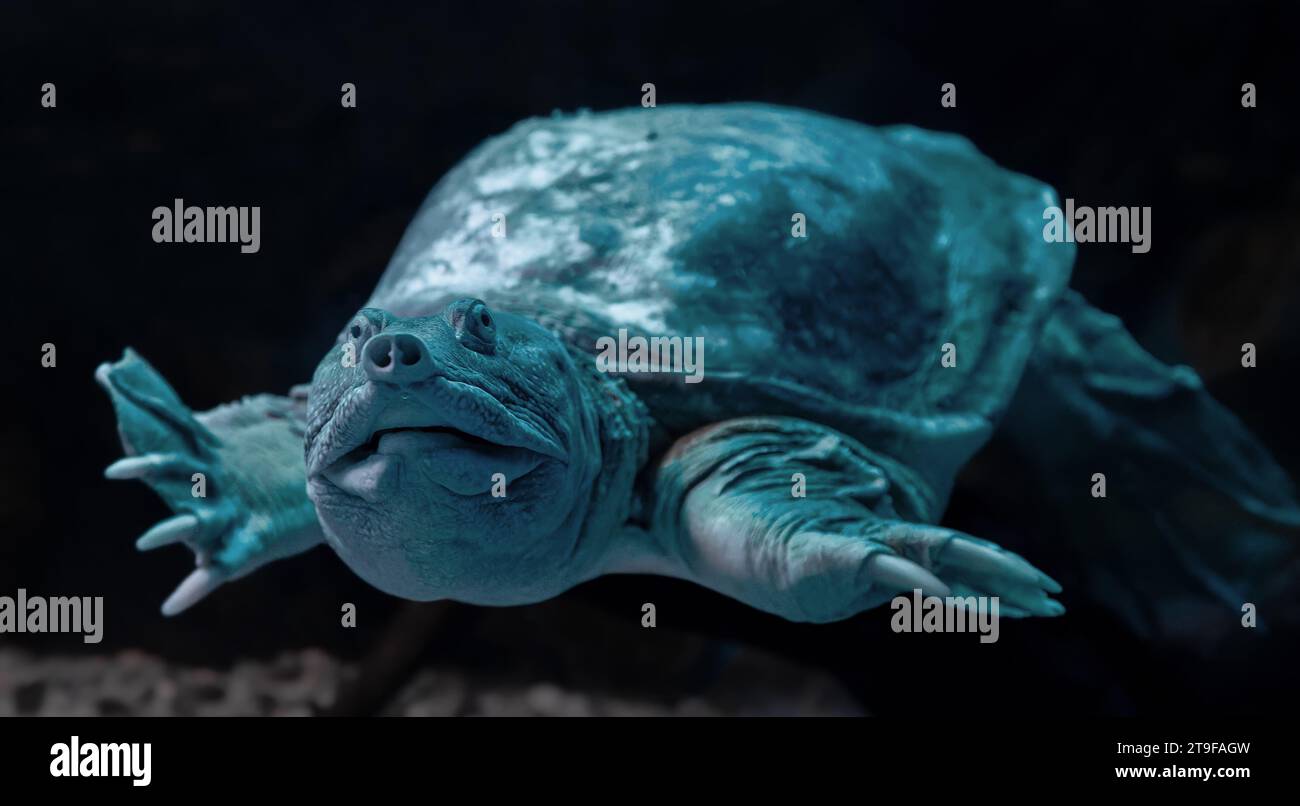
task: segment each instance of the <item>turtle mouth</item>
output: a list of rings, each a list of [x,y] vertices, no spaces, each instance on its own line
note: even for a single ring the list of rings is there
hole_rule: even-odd
[[[487,449],[500,447],[494,442],[449,426],[411,426],[401,427],[385,428],[375,431],[365,445],[355,449],[343,458],[343,461],[355,454],[372,454],[378,452],[381,439],[388,434],[407,433],[441,434],[471,446],[477,446]]]
[[[382,453],[381,448],[394,440],[385,440],[388,435],[405,434],[419,434],[432,435],[427,439],[420,439],[431,447],[467,449],[476,449],[488,452],[503,447],[488,440],[448,426],[407,426],[384,428],[374,431],[365,443],[356,447],[339,457],[321,470],[325,474],[338,471],[348,466],[354,466],[365,461],[371,456]]]
[[[498,444],[455,428],[442,426],[384,428],[374,432],[367,442],[344,455],[323,470],[322,477],[335,487],[349,494],[376,504],[396,501],[403,485],[417,483],[416,479],[426,479],[459,496],[473,496],[487,493],[498,483],[512,484],[535,470],[547,458],[531,449]]]
[[[368,381],[343,393],[329,415],[307,439],[307,467],[309,479],[323,476],[336,482],[364,465],[378,471],[377,457],[395,457],[439,471],[434,480],[448,476],[457,492],[465,489],[465,476],[496,467],[511,481],[547,459],[564,462],[566,457],[557,440],[546,430],[522,419],[488,393],[475,386],[437,376],[414,389],[397,391]]]

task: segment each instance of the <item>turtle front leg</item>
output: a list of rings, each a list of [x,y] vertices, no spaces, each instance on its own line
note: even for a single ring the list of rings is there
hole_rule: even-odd
[[[163,604],[163,613],[171,616],[189,607],[222,584],[238,578],[271,561],[304,551],[324,541],[313,506],[306,494],[302,444],[306,400],[266,395],[251,397],[197,414],[186,407],[163,377],[141,357],[129,349],[120,361],[100,366],[95,377],[109,394],[118,418],[118,431],[127,457],[112,464],[105,472],[109,479],[140,479],[156,491],[176,514],[151,528],[136,543],[141,551],[181,542],[195,553],[197,567]]]
[[[909,470],[832,429],[795,418],[742,418],[715,425],[680,439],[661,463],[655,483],[654,556],[624,552],[624,570],[649,570],[686,578],[765,611],[796,621],[825,622],[843,619],[886,602],[899,593],[916,589],[935,596],[998,596],[1003,614],[1056,616],[1065,609],[1048,595],[1061,587],[1022,558],[987,541],[923,522],[925,496]]]

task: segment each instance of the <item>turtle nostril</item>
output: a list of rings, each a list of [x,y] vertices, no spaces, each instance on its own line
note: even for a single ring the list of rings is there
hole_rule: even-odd
[[[372,379],[388,383],[411,384],[422,382],[433,374],[434,365],[426,348],[420,339],[410,334],[403,333],[393,334],[383,333],[371,338],[363,349],[364,370]]]
[[[369,340],[364,349],[366,364],[381,369],[387,369],[391,363],[391,352],[393,348],[393,340],[391,336],[381,334]]]
[[[409,367],[415,366],[421,362],[423,352],[417,338],[403,334],[396,337],[395,342],[395,351],[399,362],[403,365]]]

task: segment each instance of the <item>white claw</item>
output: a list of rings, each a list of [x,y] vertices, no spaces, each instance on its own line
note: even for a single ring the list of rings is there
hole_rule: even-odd
[[[162,605],[162,613],[166,616],[173,616],[185,610],[199,601],[218,587],[223,581],[220,575],[207,568],[199,568],[192,572],[176,589]]]
[[[137,456],[120,459],[106,468],[104,474],[106,478],[116,480],[138,479],[147,476],[158,466],[159,462],[153,456]]]
[[[112,365],[108,362],[103,362],[95,369],[94,377],[100,384],[106,388],[110,388],[110,380],[112,369]]]
[[[917,564],[898,556],[881,553],[876,553],[868,559],[868,569],[872,578],[884,587],[902,591],[918,589],[929,595],[945,597],[950,595],[950,588],[931,573]]]
[[[198,519],[193,514],[180,514],[161,522],[150,529],[136,541],[137,550],[145,551],[183,541],[193,535],[199,524]]]
[[[958,537],[953,539],[940,556],[940,562],[944,564],[953,564],[968,572],[995,577],[1006,577],[1024,585],[1039,587],[1041,573],[1026,561],[1012,554],[1002,552]]]

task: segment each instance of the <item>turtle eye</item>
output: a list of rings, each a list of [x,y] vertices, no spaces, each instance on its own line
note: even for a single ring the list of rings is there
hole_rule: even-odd
[[[380,310],[367,308],[356,314],[343,331],[340,337],[340,342],[351,341],[357,350],[372,337],[383,329],[385,314]]]
[[[496,351],[497,339],[497,318],[482,299],[462,299],[448,305],[444,315],[447,321],[456,331],[456,338],[461,344],[477,353],[489,355]]]
[[[486,344],[495,344],[495,322],[491,312],[485,304],[480,301],[476,301],[469,307],[464,319],[464,330]]]
[[[345,338],[358,345],[362,344],[373,334],[374,330],[373,325],[367,317],[358,314],[351,322],[345,330]]]

